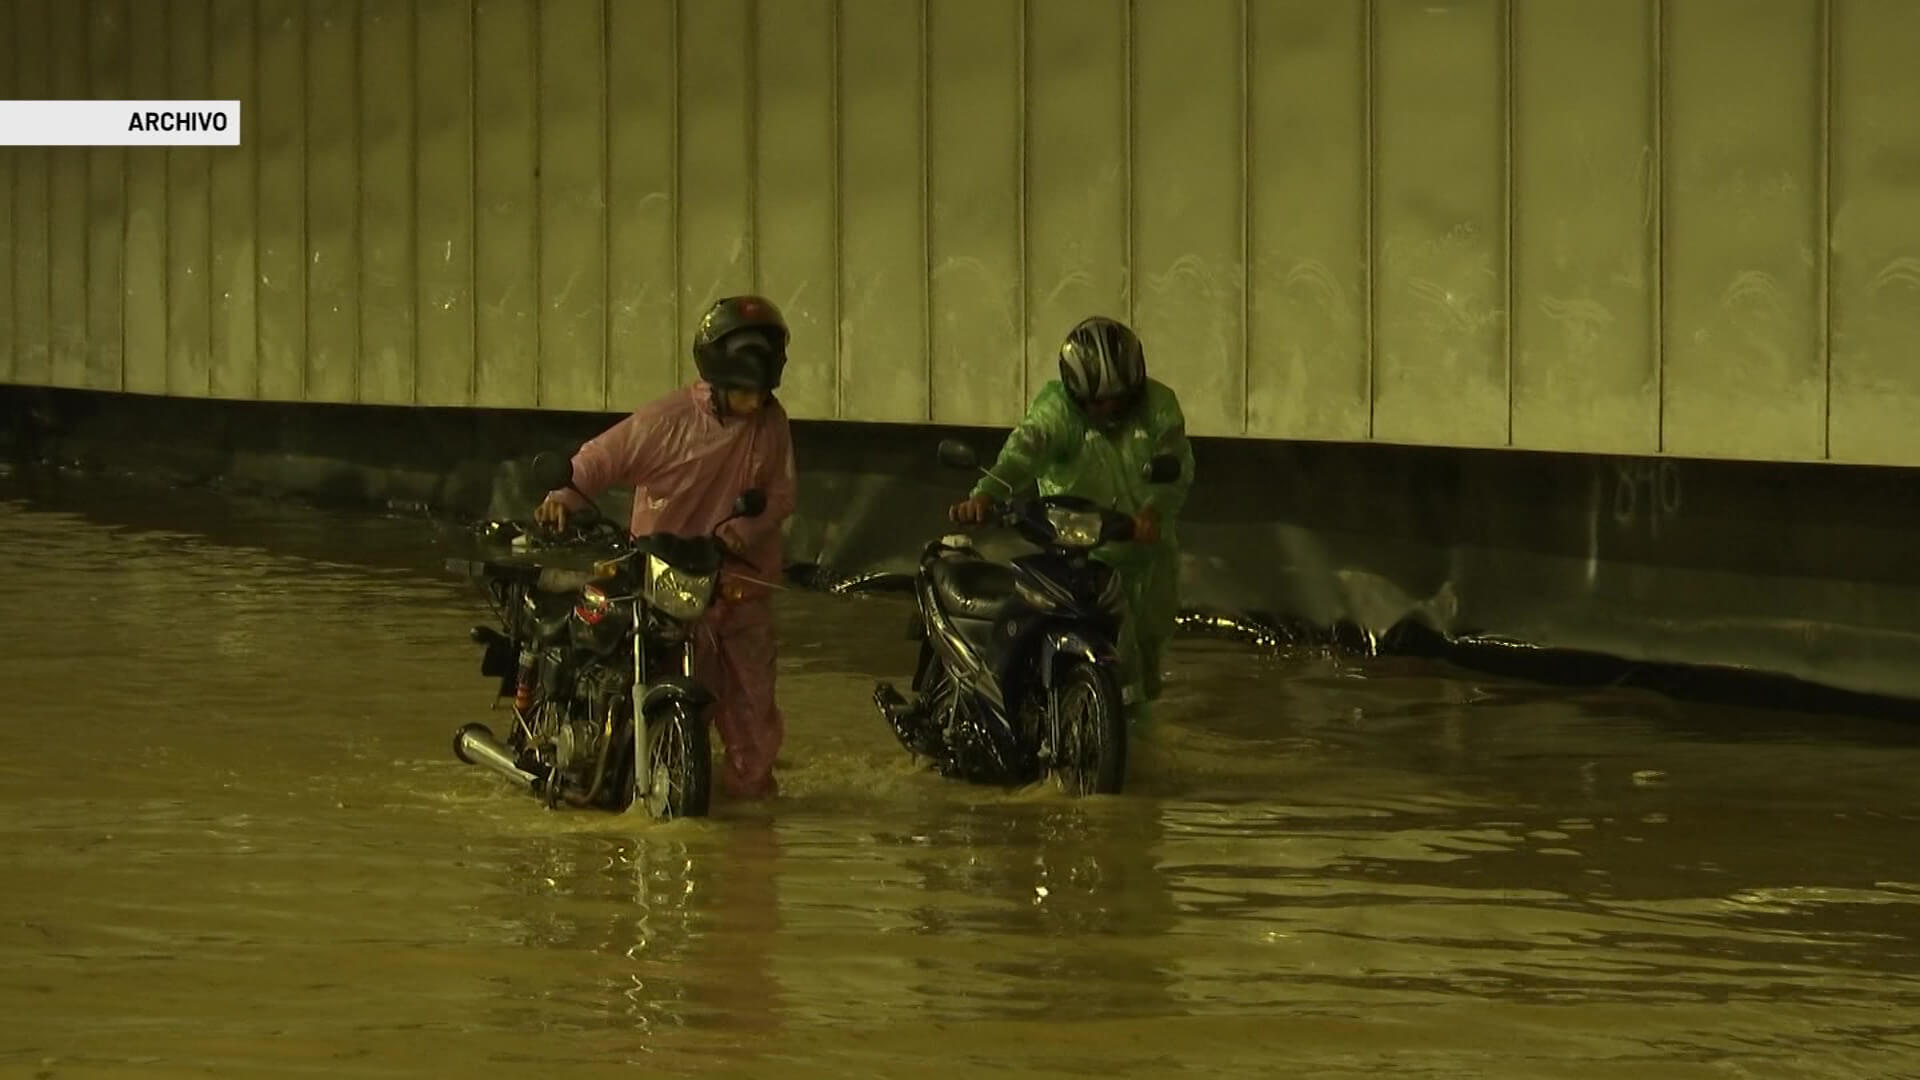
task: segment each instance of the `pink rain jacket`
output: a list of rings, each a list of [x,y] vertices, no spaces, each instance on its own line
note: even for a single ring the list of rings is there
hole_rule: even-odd
[[[795,507],[795,465],[787,415],[775,400],[751,418],[721,419],[715,412],[709,384],[700,382],[649,403],[581,447],[573,460],[575,485],[590,498],[616,486],[634,490],[630,530],[635,535],[659,532],[702,536],[730,512],[735,498],[747,488],[761,487],[768,501],[760,517],[736,519],[721,531],[736,542],[753,568],[749,570],[730,559],[722,573],[723,597],[704,619],[695,637],[694,672],[718,697],[710,713],[727,749],[726,789],[736,796],[766,795],[773,790],[772,767],[784,735],[784,722],[774,698],[775,651],[770,596],[784,569],[781,525]],[[549,493],[574,510],[584,506],[580,496],[565,489]]]

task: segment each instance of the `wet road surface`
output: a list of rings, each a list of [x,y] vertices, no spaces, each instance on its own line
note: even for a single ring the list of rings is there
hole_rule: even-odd
[[[1128,796],[1097,800],[969,788],[916,772],[873,712],[872,680],[906,678],[905,599],[782,595],[783,797],[766,807],[720,803],[712,820],[654,825],[640,818],[549,812],[449,753],[453,728],[486,715],[490,694],[464,630],[487,614],[465,585],[436,572],[449,540],[426,521],[333,514],[208,495],[0,478],[0,716],[0,1074],[27,1076],[962,1076],[1867,1077],[1920,1076],[1920,731],[1890,723],[1680,707],[1646,695],[1545,689],[1407,662],[1255,654],[1227,642],[1181,641],[1156,727],[1136,747]]]

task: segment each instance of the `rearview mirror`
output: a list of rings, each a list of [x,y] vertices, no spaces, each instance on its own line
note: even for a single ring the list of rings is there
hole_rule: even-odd
[[[939,443],[937,454],[941,464],[954,469],[973,469],[978,467],[978,458],[972,447],[957,439],[946,439]]]
[[[757,487],[743,492],[735,499],[732,510],[733,516],[741,518],[756,518],[764,512],[767,500],[765,492]]]
[[[1143,476],[1148,483],[1163,484],[1177,481],[1182,476],[1182,463],[1177,456],[1170,454],[1162,454],[1154,457],[1143,467]]]
[[[534,457],[531,464],[531,475],[534,482],[544,493],[569,487],[573,480],[573,469],[571,457],[550,451],[543,451]]]

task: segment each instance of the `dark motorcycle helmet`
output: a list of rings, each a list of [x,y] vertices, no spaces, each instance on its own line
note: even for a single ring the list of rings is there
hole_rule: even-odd
[[[692,354],[700,377],[718,390],[743,389],[771,393],[780,385],[790,338],[789,328],[775,303],[757,294],[725,297],[713,303],[701,319],[692,342]]]
[[[1147,379],[1143,345],[1137,335],[1125,324],[1111,318],[1095,316],[1082,321],[1069,332],[1059,351],[1059,372],[1064,390],[1098,426],[1109,428],[1118,424],[1142,397]]]

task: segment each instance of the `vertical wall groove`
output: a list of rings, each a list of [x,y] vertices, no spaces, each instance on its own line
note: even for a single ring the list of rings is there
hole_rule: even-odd
[[[56,291],[55,258],[53,252],[56,236],[55,227],[56,151],[43,149],[42,195],[43,235],[47,238],[41,269],[45,279],[44,291],[46,340],[42,344],[45,358],[43,367],[48,383],[54,382],[55,355],[52,345],[57,332],[55,295]],[[41,46],[46,61],[44,93],[55,98],[59,75],[54,71],[57,16],[52,13],[57,1],[48,5],[42,17],[43,40]],[[171,37],[160,44],[160,48],[171,57]],[[171,318],[171,302],[162,310],[167,318]],[[172,71],[169,65],[167,86],[171,85]],[[162,172],[170,177],[171,169],[163,166]]]
[[[529,218],[532,252],[532,315],[530,328],[534,343],[533,396],[536,407],[545,407],[546,401],[541,370],[545,356],[545,339],[543,323],[545,278],[542,254],[541,231],[542,208],[544,204],[543,175],[540,158],[544,129],[542,100],[544,96],[543,29],[545,5],[535,2],[532,6],[532,25],[528,43],[531,53],[532,89],[533,102],[530,110],[534,161]]]
[[[1665,379],[1667,328],[1666,324],[1667,250],[1666,240],[1667,196],[1667,127],[1668,67],[1665,50],[1667,6],[1664,0],[1651,0],[1653,7],[1652,28],[1653,108],[1653,164],[1650,170],[1650,182],[1654,188],[1654,281],[1650,293],[1654,306],[1652,325],[1654,338],[1653,355],[1656,385],[1656,452],[1665,453],[1666,386]]]
[[[171,392],[171,316],[174,294],[172,275],[163,270],[160,294],[159,322],[163,336],[160,345],[153,353],[161,367],[161,375],[157,382],[165,392]],[[156,168],[161,196],[159,214],[164,237],[159,248],[162,268],[170,269],[168,252],[174,240],[169,208],[173,197],[172,172],[163,158]],[[170,87],[174,76],[172,50],[164,37],[160,42],[150,44],[158,51],[160,72],[158,87]],[[156,5],[165,7],[162,26],[170,25],[173,15],[173,0],[154,0]],[[129,51],[130,56],[138,51],[137,42]]]
[[[19,333],[14,292],[14,246],[17,212],[16,198],[18,150],[10,148],[0,153],[0,381],[13,380],[15,376],[15,349]],[[11,98],[18,96],[15,87],[17,77],[17,4],[0,11],[0,30],[5,30],[5,40],[0,42],[0,96]]]
[[[1138,167],[1136,158],[1138,105],[1135,99],[1138,85],[1136,74],[1134,40],[1137,23],[1136,0],[1125,0],[1123,29],[1121,37],[1122,70],[1123,145],[1121,154],[1123,223],[1123,317],[1130,326],[1137,326],[1139,284],[1136,254],[1137,232],[1135,179]]]
[[[199,167],[203,177],[199,193],[202,204],[202,220],[204,224],[200,241],[204,246],[200,264],[204,278],[206,294],[205,331],[205,396],[214,397],[214,375],[216,362],[213,329],[215,304],[213,267],[214,263],[214,218],[212,150],[201,148],[192,152],[203,161]],[[212,98],[214,52],[211,47],[213,35],[214,17],[211,1],[202,20],[202,61],[205,69],[200,73],[206,97]]]
[[[829,93],[831,124],[830,183],[832,207],[832,294],[834,362],[833,371],[834,393],[833,418],[845,420],[844,309],[845,292],[843,283],[844,223],[844,203],[842,158],[844,137],[843,107],[841,87],[841,40],[842,0],[831,0],[830,67]]]
[[[25,346],[25,334],[20,317],[18,260],[17,253],[22,222],[19,197],[22,152],[18,149],[6,150],[4,171],[7,187],[0,195],[6,202],[6,212],[8,250],[0,255],[6,266],[5,281],[6,294],[0,301],[7,318],[6,339],[0,346],[5,352],[5,366],[0,370],[9,380],[18,380],[21,354]],[[0,72],[0,81],[9,97],[21,94],[19,27],[23,18],[22,5],[10,4],[0,14],[0,29],[6,30],[6,40],[0,43],[0,53],[5,55],[5,70]]]
[[[302,7],[298,16],[299,31],[298,60],[300,66],[299,97],[302,120],[300,128],[302,185],[300,202],[301,222],[300,244],[301,292],[297,298],[302,320],[302,354],[297,365],[300,398],[307,399],[312,375],[304,355],[312,333],[308,294],[310,275],[307,268],[310,261],[311,233],[311,191],[306,174],[311,158],[311,126],[312,108],[306,88],[310,85],[312,70],[310,54],[311,23],[306,8]]]
[[[1377,0],[1362,0],[1363,66],[1361,93],[1364,99],[1365,159],[1363,171],[1365,178],[1364,250],[1363,261],[1365,279],[1362,291],[1366,311],[1362,320],[1363,348],[1366,369],[1367,437],[1373,439],[1376,429],[1375,416],[1377,403],[1378,265],[1380,252],[1377,241],[1378,195],[1376,168],[1378,157],[1378,138],[1375,112],[1378,98],[1375,72],[1378,52],[1378,23]]]
[[[1515,179],[1515,135],[1517,119],[1517,104],[1515,92],[1515,55],[1517,0],[1502,0],[1502,56],[1501,89],[1504,115],[1502,181],[1504,188],[1501,201],[1504,208],[1503,266],[1504,290],[1504,342],[1506,382],[1506,446],[1514,446],[1515,346],[1517,285],[1515,272],[1514,241],[1518,213]]]
[[[359,150],[364,138],[362,72],[364,66],[363,41],[364,5],[355,3],[352,7],[350,38],[351,42],[351,143],[355,148],[356,166],[354,170],[356,197],[352,200],[350,242],[353,255],[349,272],[353,299],[356,305],[363,303],[365,291],[364,263],[366,240],[364,204],[367,182],[366,169],[359,164]],[[367,355],[363,346],[365,331],[365,312],[356,311],[351,349],[351,368],[353,376],[351,401],[364,401],[364,367]]]
[[[922,306],[923,418],[930,423],[935,419],[934,302],[932,282],[934,270],[933,258],[932,143],[932,95],[930,2],[924,0],[918,5],[917,24],[919,119],[918,125],[920,234],[922,261],[921,294]]]
[[[79,240],[81,325],[80,368],[83,374],[79,382],[90,385],[91,349],[93,276],[91,229],[85,227]],[[83,87],[77,96],[88,97],[92,95],[93,45],[95,20],[90,9],[81,14],[79,77]],[[68,151],[81,156],[79,181],[82,191],[80,198],[91,216],[92,172],[96,156],[89,148],[76,148]],[[209,194],[209,233],[211,237],[211,199]],[[208,63],[211,68],[212,58],[209,49]]]
[[[748,181],[745,185],[745,239],[749,290],[757,293],[764,291],[761,279],[759,233],[758,178],[760,165],[758,150],[758,124],[761,110],[759,68],[759,45],[757,29],[762,0],[746,0],[748,32],[745,36],[745,94],[746,102],[744,132]]]
[[[120,389],[132,393],[165,393],[167,388],[165,313],[168,303],[168,288],[164,266],[164,213],[164,173],[155,151],[128,149],[121,156],[123,198],[119,240],[122,275],[118,301],[121,311]],[[125,7],[127,48],[116,58],[116,83],[130,99],[147,98],[166,85],[166,55],[155,43],[164,33],[165,4],[150,6],[130,4]]]
[[[49,203],[47,260],[49,272],[48,382],[58,386],[81,387],[88,385],[87,294],[86,287],[90,207],[87,174],[87,147],[59,147],[48,151]],[[90,19],[83,5],[51,4],[46,15],[49,31],[47,98],[60,99],[89,96],[90,71],[85,60]]]
[[[131,233],[131,207],[128,195],[128,156],[123,153],[120,158],[120,184],[121,188],[119,234],[121,279],[117,286],[121,294],[118,303],[120,347],[116,388],[124,392],[127,385],[127,370],[129,349],[128,324],[125,301],[125,287],[127,254]],[[130,42],[126,55],[127,68],[125,72],[130,98],[135,43]],[[132,15],[130,7],[127,11],[127,25],[123,31],[131,38]]]
[[[466,402],[478,405],[482,390],[481,374],[482,326],[480,311],[482,266],[480,222],[483,210],[479,177],[480,146],[479,65],[475,57],[470,57],[466,72],[468,103],[466,125],[467,186],[470,209],[466,222],[466,237],[469,252],[466,277],[468,304],[468,357]],[[473,5],[465,5],[466,39],[477,56],[479,36],[478,13]]]
[[[56,386],[61,383],[58,341],[60,334],[55,297],[59,291],[55,267],[60,258],[55,254],[62,238],[57,211],[59,199],[55,194],[62,182],[60,163],[68,148],[29,148],[39,159],[38,188],[34,211],[37,216],[40,302],[38,316],[41,328],[39,340],[33,343],[38,352],[37,377],[42,384]],[[39,42],[30,42],[22,35],[22,43],[40,53],[41,84],[30,89],[38,98],[60,98],[62,78],[56,51],[58,36],[56,2],[38,4],[40,22]],[[171,42],[169,37],[158,44],[163,53],[170,50]]]
[[[686,278],[684,268],[685,240],[683,220],[679,210],[684,190],[681,172],[684,103],[682,89],[685,67],[684,62],[682,4],[686,0],[668,0],[670,68],[668,113],[670,158],[666,172],[670,198],[669,223],[672,250],[671,267],[672,300],[668,316],[674,323],[673,332],[668,336],[677,345],[684,335],[679,313],[683,305],[686,291]]]
[[[1823,376],[1822,459],[1832,459],[1833,339],[1832,300],[1832,225],[1833,61],[1833,0],[1821,0],[1819,129],[1816,134],[1819,158],[1819,217],[1817,225],[1816,270],[1819,279],[1818,310],[1817,316]]]
[[[601,409],[614,410],[613,374],[615,363],[613,324],[617,305],[612,253],[613,157],[614,100],[612,92],[613,68],[611,0],[601,0],[598,9],[600,32],[601,155],[600,170],[602,225],[600,232],[600,256],[603,299],[600,324],[602,357],[600,387]],[[750,209],[754,186],[749,184]]]
[[[252,247],[251,275],[254,299],[252,313],[254,341],[253,350],[252,398],[258,399],[263,396],[263,357],[259,348],[261,319],[260,284],[261,277],[260,260],[261,245],[256,234]],[[248,107],[256,104],[263,95],[259,69],[263,13],[256,3],[249,24],[249,46],[248,83],[252,90],[252,102],[243,103],[241,118],[242,130],[244,139],[249,125]],[[257,150],[249,178],[251,188],[249,225],[257,230],[260,201],[262,162]],[[253,109],[253,123],[258,123],[259,109]]]
[[[1249,389],[1252,385],[1254,248],[1253,239],[1255,197],[1252,182],[1253,147],[1255,142],[1252,75],[1254,54],[1252,0],[1241,0],[1239,14],[1241,44],[1239,77],[1241,146],[1240,163],[1240,252],[1239,265],[1241,312],[1241,381],[1240,435],[1252,431],[1253,396]]]
[[[407,35],[406,55],[413,66],[408,82],[411,94],[406,120],[407,170],[406,191],[407,225],[403,262],[407,269],[407,279],[404,286],[409,296],[407,341],[409,368],[407,384],[407,402],[413,405],[421,404],[420,380],[423,313],[419,302],[418,283],[421,277],[420,167],[421,147],[419,114],[421,95],[417,60],[420,34],[418,4],[410,4],[405,7],[404,24]]]
[[[1031,156],[1030,151],[1031,117],[1030,92],[1031,6],[1034,0],[1018,0],[1017,87],[1018,113],[1017,123],[1018,175],[1015,213],[1019,253],[1016,295],[1021,351],[1018,380],[1022,405],[1031,400],[1032,336],[1032,320],[1030,307],[1031,247],[1028,225],[1029,191],[1031,184]]]

